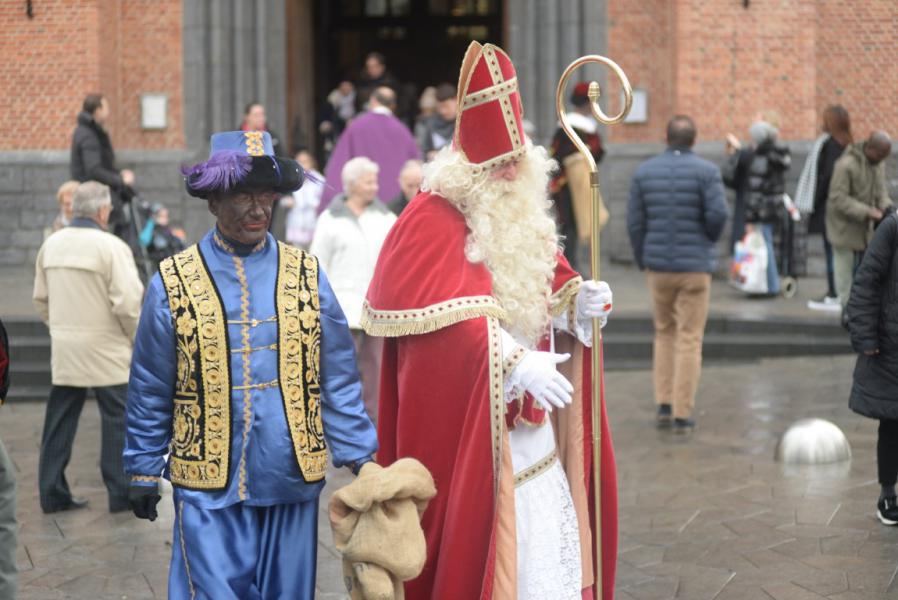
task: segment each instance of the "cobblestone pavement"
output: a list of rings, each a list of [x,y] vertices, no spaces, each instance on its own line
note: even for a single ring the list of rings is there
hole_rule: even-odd
[[[731,366],[706,368],[697,402],[698,429],[689,437],[654,430],[650,372],[614,372],[607,376],[609,408],[618,460],[620,484],[620,552],[617,600],[641,600],[675,598],[729,600],[749,599],[802,600],[809,599],[868,600],[898,597],[898,530],[881,526],[873,515],[878,490],[875,471],[876,423],[851,414],[846,405],[853,362],[850,357],[766,361],[743,368]],[[75,492],[91,499],[89,510],[45,516],[39,510],[36,487],[37,454],[42,424],[43,404],[10,405],[0,410],[0,432],[19,471],[21,599],[25,600],[165,598],[172,518],[170,497],[162,498],[160,519],[151,524],[126,514],[108,515],[99,470],[99,420],[95,404],[87,403],[68,476]],[[790,469],[772,461],[777,438],[794,420],[810,416],[826,418],[840,426],[852,442],[854,457],[850,463]],[[337,559],[322,510],[320,524],[318,598],[343,598]],[[349,478],[343,473],[333,475],[323,498]]]

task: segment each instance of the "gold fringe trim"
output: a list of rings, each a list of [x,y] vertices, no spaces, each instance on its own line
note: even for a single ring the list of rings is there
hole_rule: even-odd
[[[576,276],[568,281],[556,292],[550,296],[549,303],[551,315],[555,317],[562,315],[566,310],[570,304],[576,297],[583,282],[582,277]]]
[[[397,337],[430,333],[466,320],[484,317],[500,319],[505,319],[505,313],[496,300],[490,296],[475,296],[454,299],[419,309],[398,311],[378,311],[371,308],[366,300],[364,304],[359,324],[367,334],[379,337]]]

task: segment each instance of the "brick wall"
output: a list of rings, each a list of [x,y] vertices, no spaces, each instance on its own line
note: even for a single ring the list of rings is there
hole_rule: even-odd
[[[751,0],[747,10],[739,0],[620,0],[609,4],[609,56],[619,61],[635,86],[649,91],[649,121],[644,124],[628,124],[610,128],[608,137],[615,142],[649,142],[663,139],[665,121],[673,113],[688,113],[697,119],[701,140],[721,140],[728,131],[746,139],[748,126],[758,111],[771,109],[779,114],[782,139],[812,140],[819,132],[819,115],[825,105],[836,102],[844,104],[852,116],[858,136],[865,136],[874,127],[887,129],[898,138],[898,105],[893,98],[898,85],[898,61],[893,60],[898,50],[898,2],[887,0],[844,2],[840,0]],[[619,94],[617,86],[609,86],[613,106]]]
[[[0,114],[0,131],[17,133],[0,139],[0,150],[68,149],[77,114],[86,93],[99,90],[109,98],[113,114],[108,125],[116,149],[183,149],[181,10],[181,0],[45,0],[34,3],[34,19],[26,17],[24,2],[4,0],[0,4],[0,55],[6,58],[0,62],[0,102],[5,108]],[[141,93],[164,93],[168,95],[168,128],[163,131],[144,131],[140,129],[140,97]]]
[[[29,20],[25,13],[25,3],[5,0],[0,3],[0,56],[5,57],[0,62],[0,102],[4,108],[0,113],[0,131],[4,132],[0,144],[3,149],[63,148],[68,145],[77,112],[84,94],[99,87],[100,77],[96,56],[99,52],[99,24],[97,2],[88,0],[51,0],[35,3],[35,18]]]
[[[608,57],[617,62],[625,72],[632,86],[648,90],[649,96],[649,117],[646,123],[620,125],[608,128],[608,139],[617,142],[637,142],[663,139],[666,122],[672,113],[675,96],[674,86],[676,57],[673,43],[675,8],[670,0],[626,0],[608,2]],[[614,76],[609,74],[609,108],[606,112],[618,114],[620,89]]]
[[[852,128],[856,138],[866,137],[873,129],[887,129],[894,139],[898,139],[898,61],[898,3],[894,0],[865,0],[861,2],[844,2],[840,0],[819,0],[817,18],[818,40],[816,48],[816,113],[820,113],[827,104],[840,103],[848,109],[852,120]],[[827,23],[838,23],[839,27],[823,26]]]

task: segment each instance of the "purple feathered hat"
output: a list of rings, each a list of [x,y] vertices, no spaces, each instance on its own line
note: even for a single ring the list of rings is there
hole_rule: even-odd
[[[269,189],[287,194],[297,190],[302,186],[305,176],[304,172],[296,161],[274,155],[270,134],[262,131],[232,131],[212,134],[210,156],[208,160],[195,166],[182,168],[188,193],[194,197],[207,198],[211,193],[233,191],[244,189]]]

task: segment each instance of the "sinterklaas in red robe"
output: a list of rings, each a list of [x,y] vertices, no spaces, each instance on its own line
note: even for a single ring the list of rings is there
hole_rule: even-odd
[[[438,492],[422,519],[428,547],[426,564],[420,576],[405,584],[406,597],[411,600],[499,599],[516,598],[516,557],[514,511],[514,485],[507,431],[519,417],[538,422],[545,416],[528,397],[523,404],[505,404],[499,321],[504,312],[492,295],[491,276],[485,265],[469,262],[463,253],[468,232],[463,215],[443,197],[422,192],[408,206],[384,242],[363,311],[362,325],[369,334],[385,337],[378,421],[379,442],[378,463],[388,465],[402,457],[416,457],[432,472]],[[592,597],[595,518],[593,509],[590,350],[569,335],[556,335],[556,352],[571,351],[572,359],[559,368],[576,387],[572,406],[552,413],[558,452],[568,479],[580,529],[584,597]],[[601,527],[604,600],[612,600],[617,552],[617,488],[612,442],[605,412],[603,385],[602,398],[602,504]],[[559,252],[550,308],[554,316],[570,309],[582,281]]]

